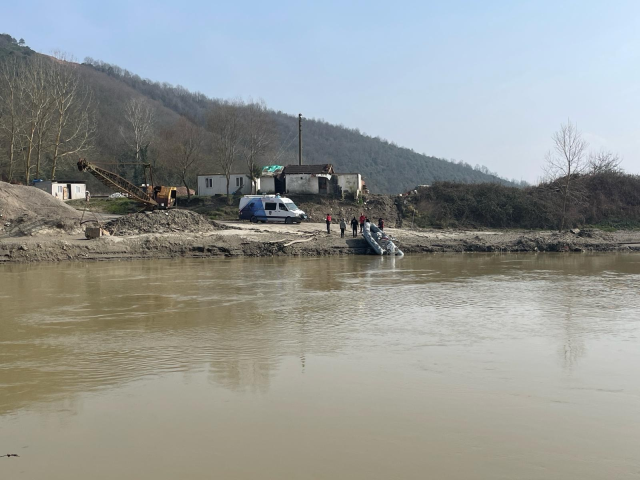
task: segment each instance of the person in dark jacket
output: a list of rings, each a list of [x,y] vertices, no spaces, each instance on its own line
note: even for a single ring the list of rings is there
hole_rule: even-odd
[[[384,222],[382,218],[379,218],[378,227],[380,230],[384,230]]]
[[[358,227],[359,223],[355,216],[354,216],[351,222],[352,230],[353,237],[357,237],[358,231]]]

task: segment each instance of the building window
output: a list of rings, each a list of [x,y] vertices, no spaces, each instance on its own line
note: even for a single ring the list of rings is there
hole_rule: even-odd
[[[236,180],[236,187],[242,187],[244,184],[244,177],[237,177]]]
[[[79,194],[81,193],[81,187],[79,186],[75,186],[75,191],[78,195]]]
[[[212,188],[212,178],[206,178],[205,180],[205,184],[206,188]]]
[[[60,185],[58,187],[58,193],[63,193],[64,189],[64,186]]]

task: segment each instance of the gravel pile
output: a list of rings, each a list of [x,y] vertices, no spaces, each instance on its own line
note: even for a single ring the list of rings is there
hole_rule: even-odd
[[[67,205],[62,201],[43,191],[31,186],[14,185],[4,182],[0,182],[0,236],[23,236],[39,234],[68,232],[66,233],[76,233],[81,230],[80,225],[81,212]]]
[[[158,210],[132,214],[124,216],[109,222],[104,227],[111,235],[120,236],[125,236],[152,233],[204,233],[214,231],[216,228],[206,217],[193,211],[172,209],[173,210]]]

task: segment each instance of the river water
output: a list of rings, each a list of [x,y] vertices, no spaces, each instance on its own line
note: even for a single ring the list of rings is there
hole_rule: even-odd
[[[17,453],[20,458],[0,458],[0,478],[5,479],[511,479],[638,479],[640,468],[640,256],[632,255],[448,255],[390,258],[228,259],[0,266],[0,454]]]

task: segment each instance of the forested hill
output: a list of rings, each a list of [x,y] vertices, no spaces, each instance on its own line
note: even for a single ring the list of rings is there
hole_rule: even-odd
[[[194,187],[196,173],[219,171],[212,147],[202,147],[200,154],[202,160],[182,172],[170,154],[165,153],[171,145],[175,146],[176,127],[184,134],[185,124],[207,127],[207,114],[224,104],[222,100],[208,97],[198,92],[191,92],[183,87],[148,80],[119,67],[89,58],[80,63],[73,63],[67,56],[55,61],[30,49],[22,39],[18,40],[6,34],[0,34],[0,64],[17,59],[26,64],[38,59],[49,59],[38,68],[49,68],[46,64],[72,65],[81,79],[77,96],[87,101],[76,105],[77,117],[73,128],[80,127],[88,140],[81,145],[71,131],[66,132],[70,142],[60,145],[64,154],[54,152],[51,128],[56,123],[41,117],[43,144],[36,143],[41,128],[28,130],[28,105],[23,116],[24,132],[15,135],[12,158],[8,157],[9,129],[0,127],[0,176],[23,182],[36,177],[47,179],[56,173],[56,178],[81,176],[74,167],[78,156],[86,156],[97,162],[119,162],[118,172],[136,182],[142,181],[139,169],[130,165],[141,160],[151,162],[160,181]],[[512,184],[481,167],[422,155],[379,138],[370,137],[355,130],[317,120],[303,119],[303,162],[307,164],[318,163],[332,163],[337,172],[347,173],[358,172],[362,174],[370,190],[375,193],[401,193],[422,185],[440,181],[471,183],[494,182]],[[268,110],[277,134],[273,148],[258,157],[257,164],[292,164],[298,162],[297,117],[280,111]],[[145,102],[154,110],[154,130],[135,153],[131,136],[131,122],[126,120],[126,108],[135,99]],[[234,172],[246,172],[247,164],[239,160],[233,167]],[[0,100],[9,98],[0,74]],[[0,123],[7,119],[7,104],[0,106]],[[181,116],[186,117],[181,127],[177,127]],[[314,112],[304,112],[311,117]]]
[[[360,172],[371,190],[378,193],[398,193],[407,191],[418,185],[430,184],[436,181],[448,181],[468,183],[495,182],[512,185],[513,183],[501,178],[481,166],[474,167],[461,161],[457,163],[417,153],[409,149],[400,147],[383,139],[371,137],[355,130],[312,119],[303,119],[303,162],[308,164],[321,163],[332,163],[337,171],[345,173]],[[204,123],[207,109],[219,100],[209,98],[198,92],[191,92],[183,87],[144,79],[117,66],[87,58],[83,65],[119,81],[143,95],[160,103],[165,107],[198,123]],[[279,138],[279,148],[273,161],[280,164],[298,163],[298,117],[272,109],[271,114],[276,121]]]
[[[35,53],[35,52],[25,45],[24,39],[17,40],[10,35],[0,33],[0,59],[6,56],[28,57]]]
[[[315,120],[303,120],[303,162],[308,163],[333,163],[337,171],[345,173],[357,172],[362,173],[367,184],[373,191],[381,193],[398,193],[405,192],[419,185],[431,184],[437,181],[446,181],[466,183],[480,183],[495,182],[507,185],[514,184],[488,171],[486,167],[478,166],[474,168],[470,165],[462,162],[456,163],[438,158],[420,154],[410,149],[400,147],[383,139],[371,137],[354,130]],[[274,112],[281,136],[286,138],[289,132],[297,133],[297,117],[278,112]],[[297,136],[288,149],[291,163],[297,163]]]

